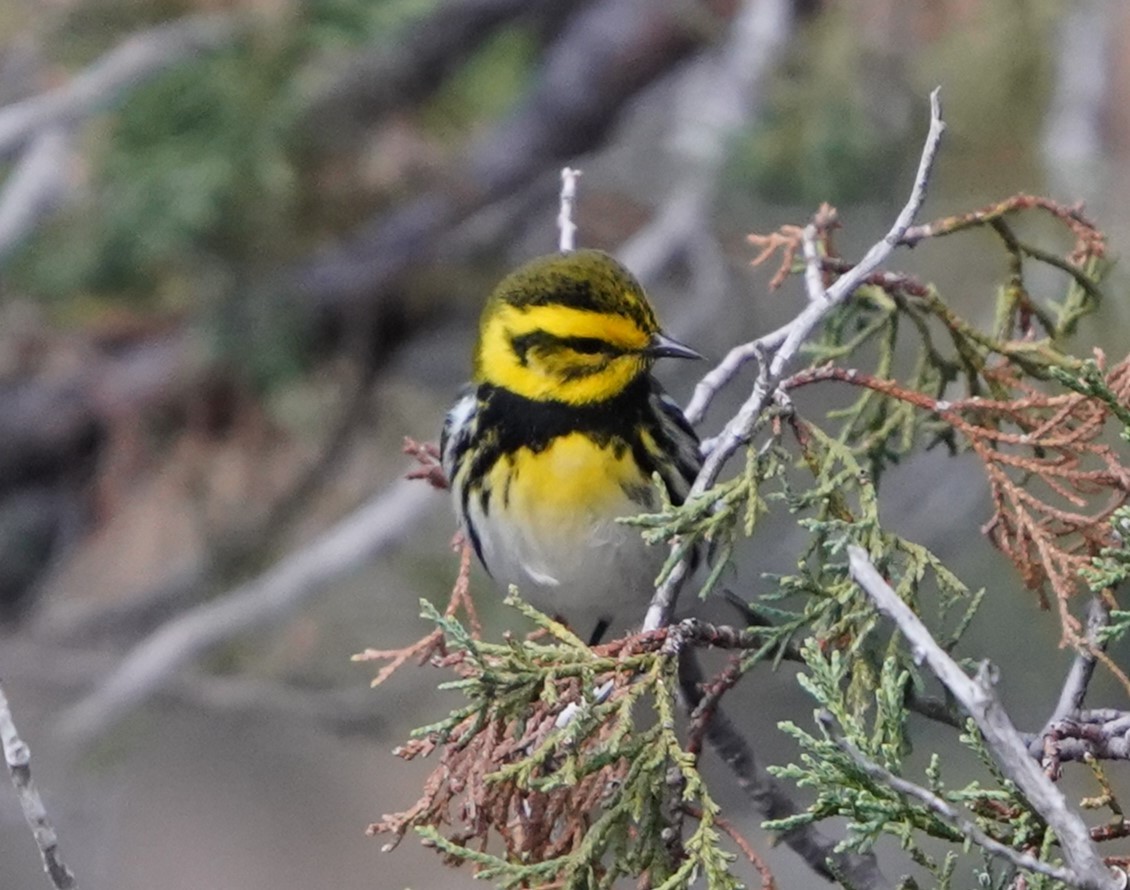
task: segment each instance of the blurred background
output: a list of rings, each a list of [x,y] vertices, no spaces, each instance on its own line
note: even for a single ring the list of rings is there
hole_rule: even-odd
[[[794,315],[803,298],[796,281],[771,294],[744,235],[805,221],[822,200],[840,208],[843,255],[854,258],[885,231],[907,195],[928,119],[928,91],[939,84],[949,127],[922,220],[1027,191],[1086,205],[1120,253],[1130,234],[1130,6],[1113,0],[843,0],[0,0],[0,672],[69,863],[86,890],[149,888],[451,888],[472,886],[470,872],[450,872],[412,839],[387,855],[365,825],[413,803],[429,763],[404,765],[390,753],[411,727],[437,720],[447,709],[434,670],[406,670],[375,692],[367,687],[374,668],[349,662],[361,648],[402,645],[426,633],[417,600],[444,601],[456,569],[448,498],[403,477],[402,437],[436,440],[446,406],[468,372],[470,343],[484,294],[514,264],[554,249],[560,167],[580,166],[579,243],[615,251],[650,289],[668,331],[713,360]],[[938,552],[971,585],[997,593],[965,645],[992,652],[1017,723],[1036,726],[1054,703],[1059,680],[1058,628],[977,534],[989,510],[975,465],[931,454],[887,479],[884,509],[893,527]],[[994,243],[975,233],[896,255],[893,265],[934,280],[959,312],[986,322],[1006,262]],[[811,709],[787,669],[744,685],[748,728],[767,762],[793,754],[772,727],[784,717],[805,721]],[[8,890],[48,886],[14,794],[0,785],[0,886]],[[787,570],[799,538],[785,517],[751,545],[732,586],[755,594],[763,572]],[[1125,279],[1116,269],[1102,315],[1084,323],[1080,342],[1126,352]],[[764,841],[720,766],[706,765],[742,830]],[[783,888],[811,883],[785,849],[768,853]],[[511,623],[480,573],[475,579],[492,633]],[[745,377],[709,414],[703,433],[715,432],[751,382]],[[659,370],[682,402],[703,367]]]

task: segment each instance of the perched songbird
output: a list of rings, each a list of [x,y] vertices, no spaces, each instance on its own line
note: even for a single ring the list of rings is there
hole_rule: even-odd
[[[652,476],[657,473],[673,503],[682,503],[701,464],[698,438],[680,410],[650,374],[656,358],[699,358],[693,350],[665,336],[640,284],[627,269],[602,251],[581,250],[538,258],[506,277],[485,304],[473,361],[473,379],[448,414],[441,439],[442,460],[463,527],[487,571],[503,585],[515,584],[525,599],[594,641],[609,627],[623,632],[641,624],[667,548],[646,545],[638,529],[615,520],[655,509],[662,503]]]

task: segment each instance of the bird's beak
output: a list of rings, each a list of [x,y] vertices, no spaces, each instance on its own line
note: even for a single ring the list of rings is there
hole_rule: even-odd
[[[652,338],[650,343],[644,352],[649,356],[654,358],[665,357],[671,357],[687,359],[703,359],[699,353],[685,345],[658,332]]]

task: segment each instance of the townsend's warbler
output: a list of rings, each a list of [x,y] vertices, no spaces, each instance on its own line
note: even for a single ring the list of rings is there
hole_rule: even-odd
[[[638,530],[615,520],[658,508],[661,500],[652,479],[657,472],[672,501],[681,504],[701,464],[698,438],[679,409],[650,374],[656,357],[698,358],[693,350],[663,335],[643,289],[630,272],[603,251],[581,250],[538,258],[504,279],[484,306],[473,362],[473,379],[447,415],[441,439],[442,460],[463,527],[485,568],[503,585],[515,584],[527,601],[596,641],[607,627],[622,631],[641,623],[667,549],[646,546]]]

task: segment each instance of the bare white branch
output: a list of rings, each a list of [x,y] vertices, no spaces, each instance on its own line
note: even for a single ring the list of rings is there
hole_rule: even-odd
[[[818,302],[827,301],[828,297],[823,281],[823,271],[817,245],[817,229],[815,225],[810,223],[804,229],[802,235],[802,250],[805,263],[804,279],[806,291],[810,300]]]
[[[684,415],[693,426],[701,422],[714,395],[734,377],[743,366],[751,360],[758,359],[764,354],[764,344],[769,337],[765,336],[755,341],[744,343],[732,348],[718,365],[705,375],[697,384],[691,400],[684,410]],[[770,349],[782,342],[787,332],[783,326],[773,333],[777,336]]]
[[[888,258],[914,219],[924,200],[927,185],[945,125],[941,117],[939,93],[936,88],[931,94],[931,123],[911,195],[888,233],[871,247],[860,262],[825,290],[819,276],[807,272],[813,262],[806,257],[806,284],[809,288],[807,306],[784,330],[784,339],[772,353],[767,378],[754,388],[753,393],[739,412],[727,425],[713,450],[708,456],[691,492],[691,496],[702,493],[715,481],[723,464],[746,440],[756,420],[771,401],[775,390],[786,368],[815,329],[833,309],[848,299],[865,279]],[[769,348],[762,342],[762,349],[769,355]]]
[[[930,125],[910,196],[889,231],[871,247],[860,262],[825,291],[819,275],[806,274],[808,300],[805,309],[788,324],[734,351],[699,383],[686,415],[693,421],[701,417],[717,390],[728,382],[746,360],[763,356],[761,371],[750,396],[719,434],[710,442],[703,465],[687,497],[692,498],[702,494],[715,482],[724,464],[747,441],[758,420],[766,409],[777,397],[778,386],[785,370],[815,329],[834,308],[847,300],[859,285],[887,259],[913,221],[924,200],[927,186],[945,126],[941,113],[939,89],[930,94],[931,110]],[[658,588],[649,606],[643,630],[654,630],[670,623],[678,590],[688,569],[684,559]],[[807,267],[812,267],[814,260],[806,259]]]
[[[562,185],[560,193],[560,208],[557,220],[559,231],[559,252],[566,253],[574,251],[577,227],[573,220],[577,187],[577,181],[583,171],[566,166],[561,172]]]
[[[1114,872],[1105,865],[1094,846],[1086,824],[1068,805],[1062,793],[1039,768],[993,690],[992,667],[985,661],[975,678],[970,678],[935,641],[927,628],[881,576],[862,547],[850,544],[848,551],[851,574],[879,610],[893,621],[907,641],[916,660],[927,665],[974,720],[1005,775],[1015,784],[1055,833],[1071,875],[1063,879],[1067,885],[1084,890],[1125,890],[1126,873]]]
[[[931,109],[930,125],[910,197],[887,234],[872,246],[860,262],[825,291],[819,277],[811,274],[811,262],[806,255],[806,288],[809,302],[805,310],[790,322],[753,342],[735,347],[698,385],[685,413],[693,423],[701,419],[717,391],[730,381],[745,363],[761,354],[772,355],[771,379],[777,379],[813,330],[831,310],[848,298],[863,281],[887,259],[913,221],[924,200],[929,178],[945,127],[941,114],[939,88],[930,93]],[[751,397],[752,418],[745,419],[750,425],[768,403],[770,393],[759,393],[756,389]],[[741,443],[740,430],[749,428],[744,423],[731,432],[738,434],[733,449]],[[714,477],[728,454],[715,458]],[[701,491],[714,481],[712,477]]]
[[[73,890],[79,885],[60,855],[57,834],[51,822],[38,790],[32,778],[30,766],[30,749],[18,733],[4,689],[0,684],[0,737],[6,762],[25,817],[31,829],[46,871],[54,887],[58,890]]]
[[[130,709],[137,706],[172,679],[176,671],[212,647],[239,634],[280,619],[324,587],[405,538],[434,502],[433,489],[417,481],[400,480],[372,501],[351,514],[306,547],[286,556],[268,571],[219,598],[196,607],[169,622],[138,644],[109,677],[63,715],[58,728],[71,741],[80,744],[104,731]]]
[[[153,28],[130,37],[61,87],[0,109],[0,156],[13,151],[45,127],[70,123],[112,104],[124,92],[144,81],[154,74],[188,58],[229,43],[239,31],[241,19],[227,14],[210,14],[189,17]]]

